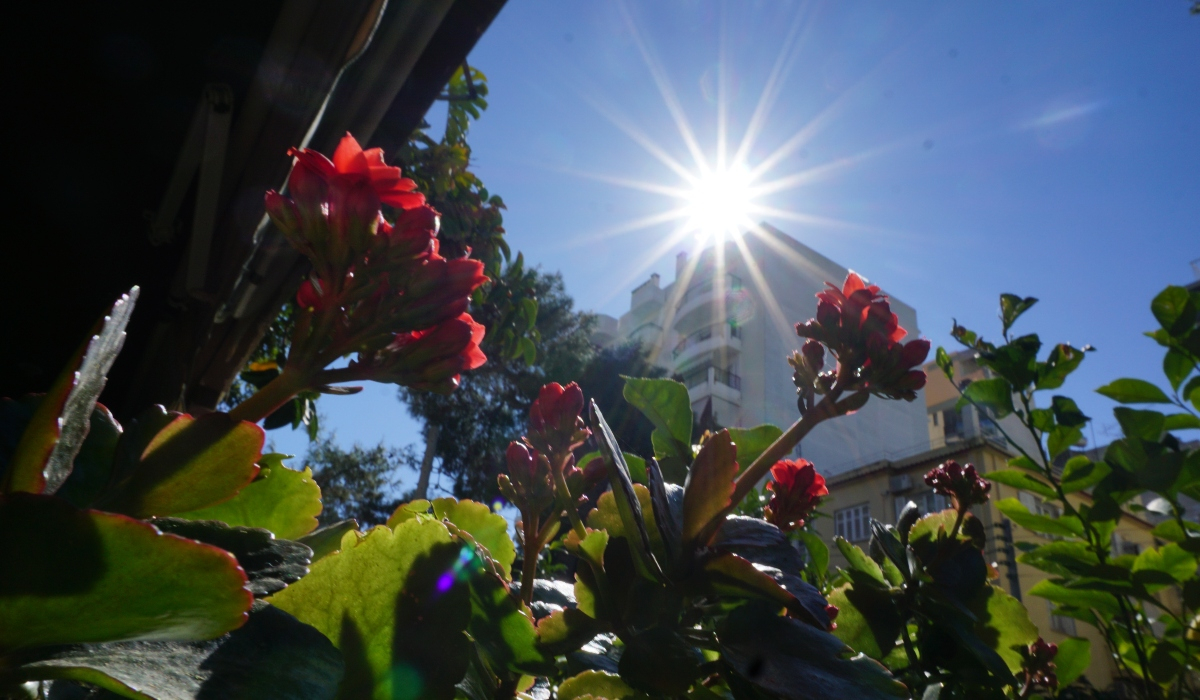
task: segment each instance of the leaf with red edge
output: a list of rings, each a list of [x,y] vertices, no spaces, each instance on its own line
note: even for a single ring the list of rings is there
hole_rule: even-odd
[[[73,357],[36,409],[13,454],[0,491],[9,492],[54,493],[70,475],[75,457],[88,434],[90,418],[97,399],[106,382],[106,375],[120,351],[125,337],[125,331],[139,292],[136,286],[115,303],[108,315],[98,322],[94,333]]]
[[[722,430],[711,437],[705,442],[690,469],[684,490],[682,540],[686,549],[696,544],[706,544],[705,540],[715,532],[714,520],[718,518],[729,504],[734,488],[734,478],[739,468],[736,448],[727,430]]]
[[[199,640],[213,638],[242,625],[253,600],[245,575],[232,555],[222,549],[163,533],[151,525],[124,516],[76,508],[55,497],[18,493],[0,496],[0,653],[40,646],[126,640]]]
[[[99,505],[105,509],[138,517],[162,516],[198,510],[232,498],[256,477],[264,439],[264,431],[253,423],[236,420],[223,413],[213,413],[197,418],[187,415],[178,416],[158,432],[142,453],[139,461],[124,481]]]

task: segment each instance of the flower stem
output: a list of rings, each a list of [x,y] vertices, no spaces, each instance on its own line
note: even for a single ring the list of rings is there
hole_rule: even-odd
[[[292,371],[285,367],[282,373],[228,413],[234,419],[256,423],[269,415],[282,406],[307,387],[308,377],[300,372]]]
[[[538,516],[535,514],[524,523],[524,553],[522,573],[521,596],[524,603],[530,606],[533,596],[537,561],[541,544],[538,523]]]
[[[555,480],[556,494],[561,508],[566,511],[572,525],[574,531],[581,541],[586,538],[587,533],[576,506],[572,501],[570,491],[565,479],[562,468],[555,471]]]
[[[777,461],[785,456],[819,423],[839,414],[836,400],[839,393],[830,392],[813,409],[808,411],[762,453],[754,461],[750,466],[743,470],[735,482],[735,486],[727,512],[731,512],[751,491]]]

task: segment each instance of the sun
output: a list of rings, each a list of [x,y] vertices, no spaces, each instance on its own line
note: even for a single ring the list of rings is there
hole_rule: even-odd
[[[728,167],[706,169],[695,177],[689,189],[685,189],[684,215],[686,219],[685,228],[702,240],[718,240],[728,237],[735,237],[753,224],[750,216],[756,210],[754,181],[750,171],[739,164]]]

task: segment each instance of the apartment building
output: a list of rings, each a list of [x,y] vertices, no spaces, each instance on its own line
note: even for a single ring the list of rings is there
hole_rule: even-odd
[[[715,421],[722,426],[751,427],[768,422],[785,428],[798,418],[795,389],[786,357],[801,345],[793,326],[814,316],[817,302],[815,295],[828,281],[841,284],[849,270],[765,223],[739,240],[710,247],[691,260],[684,252],[677,257],[674,281],[666,282],[657,272],[631,292],[630,309],[618,319],[601,316],[595,339],[606,346],[636,339],[651,350],[653,361],[686,383],[696,416],[711,400]],[[798,454],[813,461],[822,473],[835,474],[874,461],[919,453],[929,450],[929,433],[923,397],[911,402],[872,399],[862,411],[819,425],[798,448]],[[915,309],[892,297],[891,306],[912,338],[920,335]],[[870,270],[857,270],[869,278]]]

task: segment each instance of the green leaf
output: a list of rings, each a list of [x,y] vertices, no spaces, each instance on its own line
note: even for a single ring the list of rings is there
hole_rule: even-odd
[[[1164,416],[1164,430],[1171,431],[1193,429],[1200,429],[1200,418],[1191,414],[1183,413]]]
[[[1196,576],[1198,563],[1197,558],[1174,543],[1169,543],[1158,548],[1148,548],[1139,554],[1133,565],[1133,573],[1146,570],[1163,572],[1169,575],[1177,581],[1182,583]]]
[[[626,452],[622,452],[623,456],[630,473],[630,478],[634,483],[645,484],[648,482],[647,466],[645,460],[641,457],[632,453]],[[592,460],[604,458],[599,450],[586,453],[575,462],[581,469],[586,467]]]
[[[592,639],[598,633],[604,631],[604,626],[588,615],[576,608],[566,608],[554,612],[538,621],[536,627],[538,648],[550,657],[567,654],[577,650]]]
[[[1041,346],[1041,342],[1037,335],[1028,335],[1014,339],[1007,343],[992,350],[981,353],[980,357],[983,363],[1009,382],[1014,388],[1025,388],[1037,378],[1037,354]]]
[[[115,491],[100,502],[102,508],[138,517],[184,513],[204,508],[232,498],[255,478],[264,438],[263,430],[255,424],[236,420],[223,413],[211,413],[199,418],[183,415],[176,418],[154,436],[141,455],[132,474],[125,478]]]
[[[1117,380],[1099,388],[1096,392],[1123,404],[1154,403],[1171,403],[1170,399],[1160,388],[1149,382],[1138,379],[1125,378]]]
[[[1167,287],[1154,298],[1151,304],[1151,310],[1161,327],[1173,336],[1177,336],[1191,328],[1195,323],[1197,311],[1186,288],[1173,285]]]
[[[1195,368],[1196,364],[1187,354],[1175,348],[1170,348],[1164,357],[1163,364],[1163,370],[1173,390],[1178,390],[1184,379],[1188,377]]]
[[[658,435],[655,445],[656,456],[661,462],[665,457],[675,456],[684,466],[692,461],[691,440],[693,415],[686,386],[679,382],[668,379],[648,379],[624,377],[623,397],[646,416],[655,427],[654,433]]]
[[[804,546],[810,560],[810,566],[823,575],[827,572],[829,564],[829,548],[819,534],[805,530],[798,530],[793,533]]]
[[[122,642],[61,647],[15,670],[14,675],[23,680],[69,679],[96,686],[129,698],[270,698],[284,700],[313,700],[335,696],[343,671],[342,657],[323,635],[284,612],[259,601],[243,627],[209,642]]]
[[[722,660],[743,679],[774,696],[794,700],[815,698],[853,698],[860,700],[908,697],[908,689],[894,678],[884,666],[864,655],[857,655],[838,638],[820,629],[793,619],[781,617],[758,606],[743,606],[730,614],[717,630]]]
[[[1012,393],[1012,388],[1008,381],[999,377],[975,381],[965,388],[962,396],[955,406],[958,410],[969,404],[986,407],[993,411],[997,419],[1002,418],[1013,412]]]
[[[1087,669],[1091,662],[1090,647],[1090,641],[1084,638],[1068,637],[1058,642],[1058,651],[1055,657],[1056,673],[1060,687],[1065,687],[1075,682]]]
[[[340,550],[342,539],[346,534],[357,530],[358,524],[354,519],[345,520],[320,528],[297,540],[312,549],[313,553],[312,558],[314,562]]]
[[[878,564],[858,547],[841,537],[835,537],[835,544],[852,569],[865,574],[885,587],[888,585]]]
[[[1022,455],[1007,460],[1007,466],[1016,467],[1039,474],[1044,473],[1044,470],[1036,463],[1026,456]]]
[[[318,525],[316,517],[322,510],[320,487],[313,481],[310,467],[301,472],[284,467],[282,460],[292,456],[279,454],[265,454],[258,461],[260,468],[258,476],[232,499],[207,508],[180,514],[176,517],[193,520],[219,520],[231,525],[268,529],[281,539],[296,539],[313,531]]]
[[[1200,411],[1200,376],[1196,376],[1189,380],[1180,395],[1189,400],[1195,409]]]
[[[1058,344],[1049,353],[1046,361],[1038,364],[1038,377],[1035,383],[1035,387],[1040,390],[1056,389],[1062,386],[1068,376],[1078,368],[1084,358],[1084,351],[1065,344]]]
[[[1094,609],[1109,616],[1120,613],[1120,607],[1115,597],[1111,594],[1095,590],[1091,590],[1070,588],[1048,579],[1037,582],[1029,591],[1030,594],[1044,598],[1059,605],[1083,609]]]
[[[1055,459],[1061,454],[1073,446],[1078,445],[1083,436],[1080,428],[1058,425],[1051,431],[1047,444],[1047,448],[1051,459]]]
[[[1037,303],[1038,299],[1033,297],[1021,297],[1017,295],[1005,293],[1001,295],[1000,299],[1001,309],[1001,318],[1003,326],[1003,333],[1007,335],[1008,330],[1020,316],[1035,304]]]
[[[470,642],[465,634],[472,612],[468,579],[473,575],[477,559],[473,547],[453,536],[442,522],[416,517],[399,524],[394,530],[378,526],[354,543],[344,541],[342,550],[315,563],[309,575],[271,598],[271,603],[324,633],[342,653],[346,667],[339,697],[390,700],[396,697],[450,699],[467,669]]]
[[[839,608],[836,627],[832,633],[852,648],[876,660],[882,660],[896,646],[903,623],[893,603],[889,592],[868,587],[859,588],[845,585],[830,592],[829,602]]]
[[[618,675],[600,671],[584,671],[583,673],[563,681],[558,690],[557,696],[558,700],[588,700],[589,698],[597,700],[641,700],[647,696],[635,690],[622,680]]]
[[[18,493],[0,496],[0,653],[38,646],[140,639],[204,639],[216,637],[242,624],[253,600],[234,556],[215,547],[160,533],[151,525],[114,514],[78,509],[55,497]]]
[[[264,596],[277,592],[305,575],[312,560],[312,552],[306,545],[288,540],[276,539],[270,531],[259,528],[233,527],[219,521],[197,521],[174,518],[155,518],[150,522],[164,532],[218,547],[234,555],[249,580],[248,588],[256,596]]]
[[[140,291],[136,286],[116,301],[108,315],[99,321],[93,335],[73,357],[35,410],[12,455],[0,488],[0,492],[55,493],[70,475],[74,460],[87,435],[93,407],[107,380],[106,375],[123,346],[125,330]]]
[[[988,480],[1035,493],[1046,498],[1056,498],[1057,494],[1052,487],[1025,471],[1014,469],[1006,469],[987,473],[985,477]]]
[[[1094,462],[1087,457],[1081,455],[1070,458],[1066,463],[1063,470],[1060,485],[1065,494],[1088,489],[1099,483],[1111,472],[1111,468],[1103,462]]]
[[[734,488],[734,478],[738,471],[737,451],[727,430],[722,430],[711,437],[705,442],[692,465],[684,489],[683,508],[682,541],[686,550],[696,545],[707,545],[707,538],[714,533],[717,520],[729,505]]]
[[[1164,429],[1164,415],[1156,411],[1131,409],[1124,407],[1116,407],[1113,412],[1119,423],[1125,436],[1140,438],[1149,441],[1158,441]]]
[[[944,373],[949,380],[953,381],[954,375],[953,361],[949,355],[943,347],[939,346],[936,351],[935,356],[935,360],[938,366]]]
[[[1018,561],[1055,575],[1068,577],[1088,575],[1099,563],[1099,559],[1089,548],[1085,542],[1058,541],[1039,546],[1018,556]]]
[[[634,563],[639,573],[646,578],[655,579],[662,573],[653,557],[650,537],[640,502],[621,452],[612,433],[594,399],[590,407],[594,436],[603,454],[611,488]]]
[[[751,464],[772,444],[782,435],[782,430],[775,425],[765,424],[752,428],[728,428],[729,435],[737,450],[737,461],[742,465],[747,466]]]
[[[999,501],[996,506],[1004,515],[1021,526],[1036,532],[1054,535],[1072,537],[1083,537],[1083,526],[1076,517],[1066,516],[1055,518],[1032,514],[1017,498],[1007,498]]]
[[[1075,401],[1067,397],[1055,395],[1052,399],[1052,410],[1055,416],[1056,422],[1061,425],[1069,427],[1080,427],[1087,423],[1090,419],[1079,409]]]
[[[596,506],[588,515],[587,526],[607,532],[608,537],[629,537],[622,518],[615,495],[612,491],[606,491],[597,499]],[[660,558],[667,554],[655,516],[649,489],[641,484],[632,484],[633,492],[641,509],[649,539],[650,551]],[[594,557],[597,553],[589,551]],[[598,556],[595,561],[601,561]],[[602,554],[602,547],[598,553]]]
[[[774,578],[758,569],[750,561],[728,552],[716,552],[704,559],[702,566],[703,575],[695,577],[688,583],[693,590],[726,596],[762,598],[788,608],[792,612],[811,622],[817,622],[800,604],[796,597],[778,584]]]
[[[1039,637],[1037,628],[1029,618],[1027,610],[1019,600],[993,585],[985,585],[968,606],[976,618],[974,633],[981,641],[1002,658],[1010,671],[1016,674],[1022,667],[1023,657],[1018,649],[1027,647]]]
[[[506,581],[509,577],[509,573],[516,556],[515,546],[508,534],[508,521],[485,504],[467,500],[458,501],[452,498],[443,498],[432,501],[433,514],[438,518],[447,520],[467,533],[486,549],[491,559],[499,564]]]

